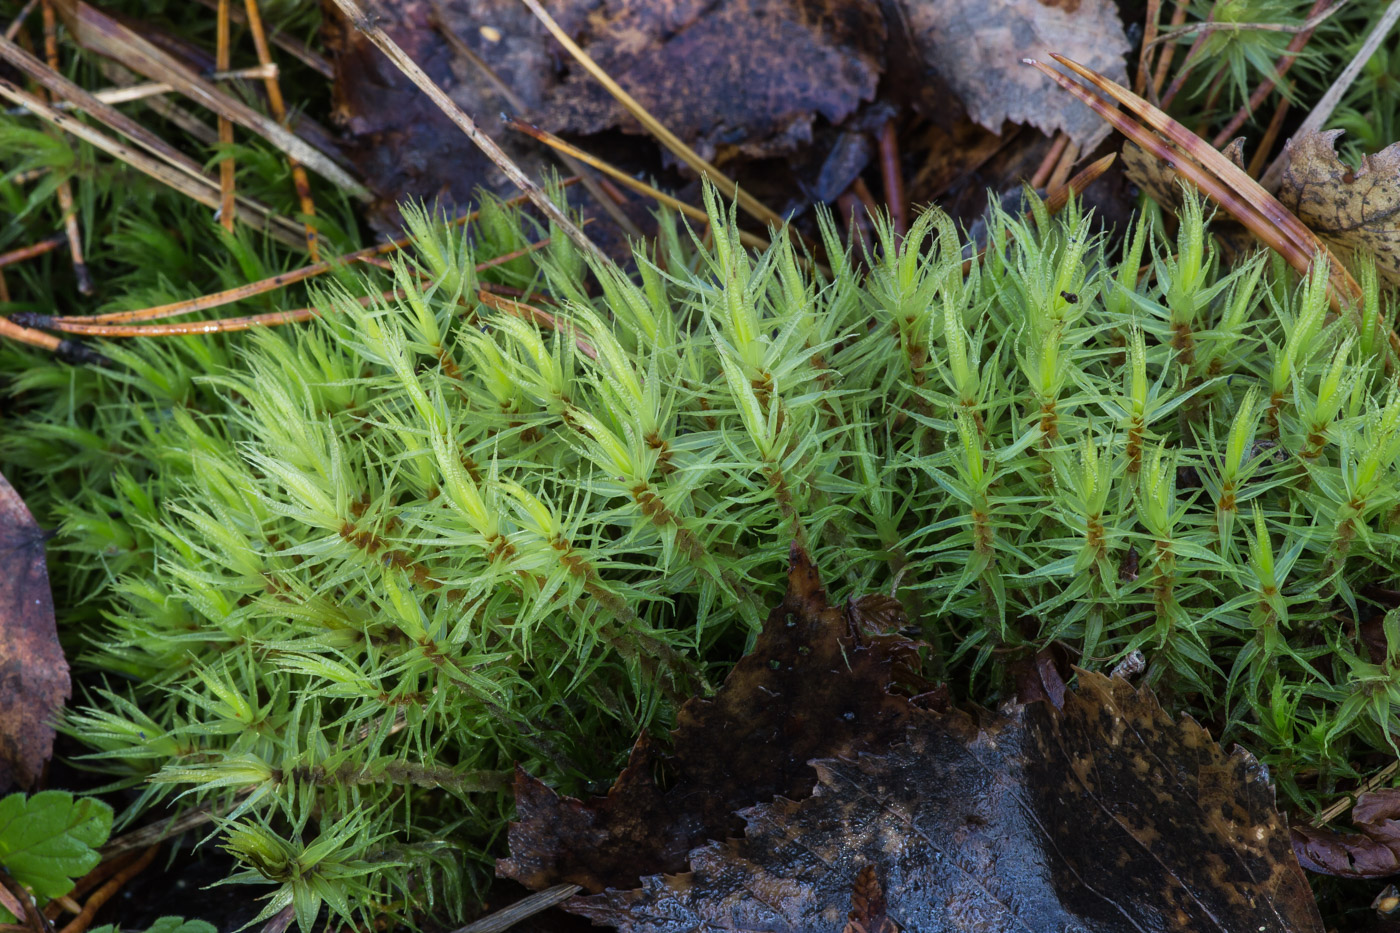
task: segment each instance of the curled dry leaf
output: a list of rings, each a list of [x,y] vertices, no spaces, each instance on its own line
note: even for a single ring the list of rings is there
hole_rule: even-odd
[[[769,616],[752,652],[737,663],[713,698],[692,698],[678,712],[671,756],[662,756],[644,736],[606,798],[583,801],[561,797],[530,776],[519,772],[516,785],[518,821],[509,830],[511,857],[498,863],[497,872],[537,890],[561,882],[577,883],[592,892],[635,886],[643,875],[683,870],[689,851],[709,839],[735,834],[743,827],[735,811],[776,795],[799,798],[812,789],[808,759],[886,746],[901,736],[916,707],[887,688],[899,683],[911,695],[928,687],[919,677],[916,644],[890,631],[905,622],[888,598],[880,597],[845,607],[829,605],[815,568],[804,552],[794,548],[786,598]],[[664,761],[673,778],[664,791],[654,780],[655,765]],[[848,892],[854,872],[841,883]]]
[[[1354,878],[1379,878],[1400,874],[1400,788],[1389,788],[1361,794],[1352,810],[1352,822],[1360,832],[1344,833],[1303,825],[1292,828],[1293,845],[1299,861],[1305,868],[1319,873]]]
[[[0,792],[16,785],[27,788],[35,783],[51,753],[54,737],[53,721],[70,695],[69,669],[58,640],[54,610],[45,561],[44,535],[26,506],[7,480],[0,474]]]
[[[1381,279],[1391,287],[1400,285],[1400,144],[1393,144],[1380,152],[1364,157],[1356,170],[1341,161],[1334,147],[1343,130],[1331,130],[1292,138],[1286,145],[1278,199],[1332,249],[1343,261],[1354,267],[1357,256],[1373,256]]]
[[[881,882],[884,917],[895,929],[934,932],[1004,930],[1321,932],[1321,921],[1261,765],[1241,750],[1227,755],[1192,719],[1170,720],[1148,691],[1081,670],[1079,691],[1066,694],[1063,712],[1038,702],[980,722],[963,713],[912,710],[903,740],[881,752],[814,761],[818,787],[802,802],[782,798],[745,810],[745,838],[713,843],[692,852],[688,874],[647,877],[640,889],[576,899],[566,909],[629,933],[675,933],[704,929],[787,931],[835,930],[849,917],[873,916],[867,885],[850,886],[852,877]]]
[[[1032,125],[1049,134],[1061,129],[1087,149],[1107,135],[1107,127],[1086,107],[1066,106],[1057,89],[1021,63],[1024,58],[1047,60],[1049,51],[1059,52],[1121,83],[1126,83],[1125,55],[1130,47],[1116,4],[1109,0],[889,0],[898,9],[924,61],[960,98],[972,120],[996,133],[1005,121]]]

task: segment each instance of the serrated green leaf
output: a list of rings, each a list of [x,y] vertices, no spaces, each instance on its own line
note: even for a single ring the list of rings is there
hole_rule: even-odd
[[[44,791],[26,798],[23,794],[13,794],[0,801],[0,865],[17,880],[45,900],[60,896],[72,890],[75,879],[85,874],[98,864],[100,856],[96,850],[109,837],[113,816],[111,806],[93,798],[76,798],[68,792]]]

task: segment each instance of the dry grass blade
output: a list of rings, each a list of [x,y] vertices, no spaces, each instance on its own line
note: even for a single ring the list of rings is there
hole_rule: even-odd
[[[577,245],[605,267],[612,262],[562,210],[550,200],[542,189],[525,175],[516,163],[486,134],[476,124],[371,18],[366,16],[353,0],[332,0],[349,21],[377,47],[464,132],[466,136],[503,171],[509,180]]]
[[[455,931],[453,933],[502,933],[524,920],[564,901],[581,890],[580,886],[572,884],[560,884],[532,894],[515,903]]]
[[[172,93],[174,89],[170,85],[159,82],[146,82],[91,91],[93,99],[105,104],[111,105],[131,102]],[[262,79],[276,76],[278,72],[276,66],[259,66],[211,72],[206,77],[210,80],[219,82],[244,79]],[[56,109],[71,109],[75,106],[67,100],[52,102]],[[26,112],[21,108],[13,108],[10,113],[19,117]]]
[[[27,18],[38,5],[39,0],[27,0],[27,1],[6,29],[3,37],[8,40],[15,39]]]
[[[619,85],[580,47],[567,34],[537,0],[521,0],[579,64],[583,67],[636,119],[674,154],[698,174],[709,178],[723,194],[734,196],[740,208],[767,225],[781,228],[785,225],[782,217],[742,190],[737,183],[695,152],[661,123]]]
[[[631,176],[607,162],[563,140],[549,132],[517,119],[512,119],[507,124],[510,128],[523,133],[601,172],[622,184],[690,218],[708,224],[709,219],[705,212]],[[770,245],[768,240],[741,230],[738,234],[743,245],[758,249],[765,249]]]
[[[1306,273],[1319,257],[1326,259],[1329,269],[1331,299],[1335,308],[1355,307],[1361,295],[1360,288],[1345,267],[1333,257],[1327,247],[1286,208],[1243,171],[1205,141],[1149,103],[1109,79],[1065,57],[1052,53],[1054,59],[1130,110],[1143,123],[1136,122],[1085,89],[1039,62],[1033,64],[1087,104],[1127,136],[1161,159],[1173,163],[1177,170],[1244,224],[1265,244],[1281,253],[1298,271]],[[1165,136],[1176,148],[1168,148],[1157,134],[1147,131],[1143,124]]]
[[[178,170],[205,188],[216,190],[219,183],[205,175],[200,165],[136,121],[69,80],[11,41],[0,38],[0,58],[16,67],[51,92],[110,128],[122,134],[152,155]],[[264,223],[273,224],[288,232],[297,233],[301,228],[255,200],[240,196],[237,203]]]
[[[63,176],[56,188],[56,193],[62,215],[78,291],[84,295],[92,295],[94,287],[83,256],[82,240],[73,199],[71,181]],[[42,14],[45,54],[49,68],[58,71],[60,65],[58,53],[56,16],[50,0],[42,0]],[[41,98],[46,95],[40,91]]]
[[[168,83],[185,96],[261,136],[274,146],[356,198],[366,202],[372,199],[371,193],[329,157],[273,120],[233,98],[127,27],[81,0],[53,0],[75,40],[85,48],[110,58],[152,80]]]
[[[0,78],[0,96],[27,108],[40,117],[149,176],[171,187],[198,202],[215,210],[220,206],[217,192],[210,188],[207,179],[193,177],[139,152],[70,115],[53,109],[8,81]],[[301,246],[299,234],[292,234],[276,225],[268,227],[269,234],[290,245]]]
[[[269,107],[274,118],[283,125],[287,125],[287,112],[276,69],[273,63],[257,0],[244,0],[247,20],[260,64],[273,70],[263,79]],[[313,261],[320,260],[318,234],[313,221],[316,212],[306,171],[294,157],[288,156],[288,161],[302,213],[305,217],[305,232],[308,251]]]

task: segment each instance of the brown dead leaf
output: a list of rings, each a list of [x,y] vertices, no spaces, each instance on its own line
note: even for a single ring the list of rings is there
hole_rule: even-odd
[[[1198,191],[1189,179],[1179,173],[1173,165],[1157,159],[1132,142],[1126,142],[1121,153],[1126,176],[1167,211],[1177,211],[1183,204],[1183,185],[1194,191]],[[1211,223],[1210,230],[1222,250],[1222,256],[1228,265],[1256,252],[1260,247],[1259,241],[1229,213],[1221,209]],[[1239,168],[1244,169],[1244,138],[1235,138],[1220,152]]]
[[[786,598],[771,614],[751,653],[737,663],[714,698],[689,700],[678,712],[671,756],[662,756],[645,736],[638,742],[627,767],[606,796],[586,802],[562,797],[521,771],[516,778],[518,822],[510,827],[510,858],[498,862],[497,873],[537,890],[567,880],[593,892],[635,886],[643,875],[683,870],[689,851],[707,840],[736,834],[742,825],[735,811],[778,795],[799,799],[812,789],[808,759],[886,746],[901,736],[916,706],[886,689],[898,681],[910,695],[928,687],[917,675],[916,644],[897,634],[873,634],[868,627],[899,626],[886,599],[837,608],[828,604],[817,572],[804,552],[794,548]],[[652,774],[660,761],[674,777],[666,790],[658,786]],[[853,870],[841,884],[849,891]]]
[[[816,121],[839,124],[873,97],[883,65],[884,24],[875,0],[650,0],[561,0],[550,4],[550,15],[614,78],[679,137],[711,161],[788,155],[811,140]],[[379,21],[392,38],[492,137],[531,172],[544,166],[538,146],[505,129],[500,113],[520,116],[554,133],[641,132],[640,127],[595,80],[577,68],[519,0],[378,0]],[[392,216],[391,202],[407,196],[464,204],[479,186],[501,193],[507,189],[500,173],[338,13],[333,11],[326,18],[327,43],[336,69],[336,114],[352,136],[352,157],[381,199],[384,217]]]
[[[1148,691],[1082,671],[1079,690],[1066,694],[1064,711],[1036,702],[980,724],[965,714],[912,710],[903,741],[881,752],[813,762],[818,783],[812,795],[800,802],[782,798],[744,810],[745,838],[709,844],[692,852],[688,874],[646,878],[640,889],[574,899],[566,909],[629,933],[675,933],[703,929],[807,931],[837,928],[846,917],[870,915],[868,886],[849,879],[883,880],[884,917],[901,929],[940,933],[1001,930],[1302,932],[1324,929],[1304,875],[1295,860],[1264,769],[1242,750],[1226,755],[1192,719],[1170,720]]]
[[[1350,878],[1379,878],[1400,874],[1400,788],[1389,788],[1361,794],[1353,807],[1351,820],[1360,832],[1344,833],[1302,825],[1293,827],[1291,831],[1294,849],[1301,864],[1310,871]]]
[[[45,562],[43,533],[19,496],[0,474],[0,793],[15,785],[32,788],[51,754],[54,737],[53,719],[70,696],[69,668],[58,641],[54,609]]]
[[[1292,139],[1286,144],[1278,199],[1335,252],[1343,261],[1354,267],[1356,254],[1373,256],[1382,280],[1391,287],[1400,285],[1400,144],[1393,144],[1380,152],[1363,158],[1357,170],[1341,162],[1334,147],[1343,130],[1331,130]]]
[[[818,115],[834,125],[849,117],[863,101],[872,100],[883,65],[884,23],[876,0],[646,0],[605,0],[592,8],[578,41],[591,56],[658,119],[711,162],[736,154],[753,159],[787,154],[811,139],[813,122]],[[543,122],[556,132],[595,133],[611,128],[640,131],[618,103],[590,77],[571,67],[550,94]]]
[[[1116,5],[1110,0],[889,0],[887,6],[895,8],[928,67],[959,96],[971,119],[989,130],[999,131],[1004,121],[1033,125],[1048,134],[1061,130],[1087,149],[1106,136],[1105,124],[1086,107],[1067,106],[1052,84],[1021,63],[1024,58],[1047,60],[1049,51],[1057,51],[1117,81],[1126,82],[1125,55],[1130,47]]]

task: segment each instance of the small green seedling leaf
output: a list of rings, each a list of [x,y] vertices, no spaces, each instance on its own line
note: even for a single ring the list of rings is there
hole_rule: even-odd
[[[114,815],[109,805],[92,798],[74,798],[72,794],[58,791],[44,791],[28,797],[17,793],[0,800],[0,866],[39,898],[46,900],[66,894],[74,888],[74,879],[84,875],[100,862],[98,847],[108,839]]]
[[[189,920],[174,916],[166,916],[157,919],[145,933],[217,933],[217,928],[209,922],[195,919]],[[122,933],[121,928],[110,924],[93,929],[90,933]]]

